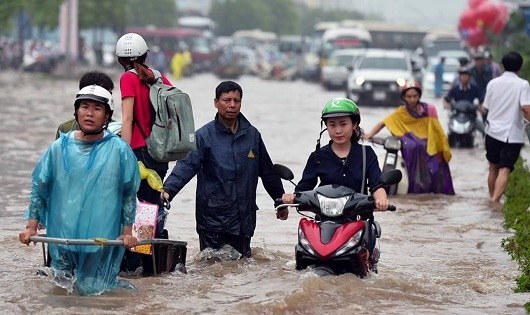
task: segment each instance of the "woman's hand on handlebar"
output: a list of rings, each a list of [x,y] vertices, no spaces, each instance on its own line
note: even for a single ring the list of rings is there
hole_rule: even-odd
[[[282,197],[283,203],[288,204],[292,204],[294,203],[295,195],[296,194],[283,194]]]
[[[389,203],[388,199],[384,198],[376,198],[375,201],[375,206],[376,210],[381,211],[385,211],[388,209]]]

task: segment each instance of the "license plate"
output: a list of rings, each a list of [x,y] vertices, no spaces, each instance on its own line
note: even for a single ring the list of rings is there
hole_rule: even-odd
[[[386,99],[386,92],[382,91],[375,91],[373,94],[373,99],[376,100],[382,100]]]

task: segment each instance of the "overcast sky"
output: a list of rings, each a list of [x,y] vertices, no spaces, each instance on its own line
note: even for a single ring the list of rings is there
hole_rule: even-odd
[[[382,16],[385,20],[428,26],[452,26],[456,29],[460,15],[468,6],[468,0],[342,0],[342,2],[350,2],[355,8],[363,13],[368,14],[372,13]]]

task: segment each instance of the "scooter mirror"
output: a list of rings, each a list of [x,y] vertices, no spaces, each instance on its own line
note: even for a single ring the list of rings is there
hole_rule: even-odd
[[[380,183],[385,186],[388,186],[396,184],[400,182],[402,178],[402,172],[398,169],[391,169],[381,174],[380,178],[379,179]]]
[[[294,179],[294,175],[293,173],[288,167],[281,164],[274,164],[273,167],[273,171],[284,180],[292,181]]]

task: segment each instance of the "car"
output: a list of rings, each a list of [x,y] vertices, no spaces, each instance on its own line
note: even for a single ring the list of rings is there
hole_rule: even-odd
[[[446,58],[444,66],[443,83],[443,90],[445,95],[456,81],[458,73],[458,69],[460,65],[459,60],[455,58]],[[434,72],[434,68],[436,64],[438,64],[439,60],[434,59],[429,62],[426,69],[423,77],[422,87],[424,92],[428,94],[434,94],[434,79],[435,77]]]
[[[414,81],[414,75],[409,54],[405,51],[399,50],[367,49],[362,57],[348,78],[346,93],[346,97],[357,103],[365,105],[370,105],[374,104],[379,105],[393,106],[400,102],[400,97],[401,87],[408,81]]]
[[[349,73],[359,59],[364,53],[365,49],[339,49],[332,52],[328,61],[328,64],[322,67],[320,82],[323,87],[327,89],[344,89],[346,86]]]

